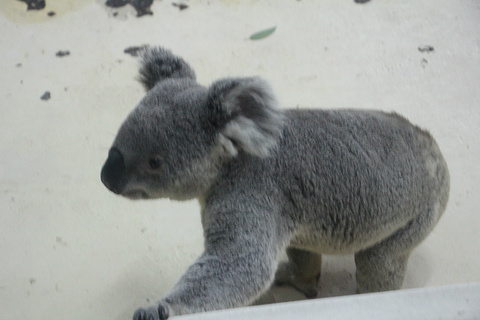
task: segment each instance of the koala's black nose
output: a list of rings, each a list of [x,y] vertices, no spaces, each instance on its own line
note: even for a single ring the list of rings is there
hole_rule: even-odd
[[[121,194],[125,186],[126,182],[126,169],[124,159],[120,151],[115,148],[111,148],[107,159],[101,171],[101,180],[106,187],[113,192],[117,194]]]

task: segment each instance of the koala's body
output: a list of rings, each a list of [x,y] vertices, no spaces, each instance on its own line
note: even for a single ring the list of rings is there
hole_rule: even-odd
[[[165,319],[171,316],[247,305],[261,295],[273,282],[292,285],[309,297],[317,296],[322,254],[355,254],[357,288],[360,293],[399,289],[402,284],[409,254],[432,230],[445,209],[449,192],[449,176],[447,166],[435,141],[430,135],[398,115],[375,111],[341,110],[280,110],[268,84],[259,78],[230,78],[214,82],[209,88],[199,85],[191,68],[184,60],[163,49],[148,49],[143,56],[140,79],[148,91],[146,96],[125,120],[118,133],[101,173],[102,181],[112,192],[134,199],[166,197],[179,200],[199,198],[205,241],[205,251],[188,270],[171,292],[152,307],[136,310],[133,319]],[[279,254],[286,249],[290,260],[278,266]]]

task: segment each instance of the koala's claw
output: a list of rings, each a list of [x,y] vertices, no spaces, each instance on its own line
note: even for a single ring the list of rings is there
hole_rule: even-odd
[[[146,313],[145,309],[141,308],[140,308],[136,310],[133,316],[133,320],[141,320],[146,319]]]
[[[164,306],[160,304],[158,307],[152,306],[145,309],[144,308],[140,308],[136,310],[133,316],[133,320],[164,320],[168,319],[168,315],[169,316],[167,307]]]

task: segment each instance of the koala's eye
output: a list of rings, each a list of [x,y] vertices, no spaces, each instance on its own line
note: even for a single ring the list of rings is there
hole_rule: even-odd
[[[161,163],[161,159],[159,157],[155,156],[149,160],[149,165],[151,169],[155,170],[159,168],[160,168]]]

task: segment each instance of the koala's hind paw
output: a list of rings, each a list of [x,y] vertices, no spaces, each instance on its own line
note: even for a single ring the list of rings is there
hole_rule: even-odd
[[[318,294],[319,286],[319,280],[320,274],[315,275],[310,277],[304,277],[303,275],[299,274],[295,267],[289,262],[281,263],[275,275],[275,284],[280,286],[285,285],[289,285],[293,287],[305,295],[305,297],[309,299],[316,298]]]
[[[145,309],[144,308],[140,308],[136,310],[133,316],[133,320],[164,320],[168,319],[169,315],[167,307],[160,304],[159,303],[158,307],[154,306],[149,307]]]

